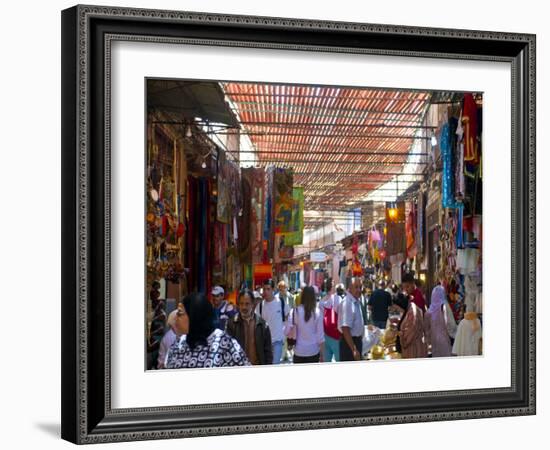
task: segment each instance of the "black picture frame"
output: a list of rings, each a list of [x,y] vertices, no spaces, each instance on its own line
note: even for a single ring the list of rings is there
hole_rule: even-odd
[[[535,414],[535,35],[525,34],[259,17],[79,5],[62,11],[62,437],[77,444],[352,426]],[[261,48],[272,48],[509,62],[512,68],[512,237],[512,324],[512,385],[508,388],[503,388],[344,397],[207,405],[163,407],[116,410],[110,407],[110,199],[109,110],[110,88],[110,43],[117,39],[164,43],[188,41]]]

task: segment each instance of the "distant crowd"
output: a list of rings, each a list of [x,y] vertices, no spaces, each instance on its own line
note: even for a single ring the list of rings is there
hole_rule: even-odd
[[[167,317],[162,300],[153,300],[154,312],[150,330],[149,349],[151,357],[150,369],[261,365],[287,363],[306,363],[356,361],[363,359],[363,341],[366,327],[384,329],[390,326],[390,316],[398,318],[391,329],[396,333],[397,350],[403,358],[420,358],[428,356],[451,356],[458,327],[446,298],[445,289],[440,284],[433,289],[429,308],[412,274],[405,274],[399,287],[395,285],[388,287],[382,279],[371,293],[365,290],[362,278],[351,278],[347,290],[342,283],[334,286],[330,279],[326,280],[321,291],[312,286],[304,286],[298,293],[290,293],[284,281],[279,282],[276,290],[273,280],[269,279],[254,290],[244,289],[239,292],[235,306],[225,299],[225,291],[220,285],[212,288],[210,300],[202,293],[193,293],[183,298]]]

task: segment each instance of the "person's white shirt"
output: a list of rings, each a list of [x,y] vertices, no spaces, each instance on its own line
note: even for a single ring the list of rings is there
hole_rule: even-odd
[[[255,312],[266,321],[270,330],[272,342],[283,341],[284,339],[284,326],[289,313],[289,306],[284,301],[284,309],[285,321],[283,321],[282,300],[278,297],[274,296],[272,301],[262,300],[258,305]]]
[[[320,308],[316,307],[308,321],[305,321],[305,310],[302,304],[291,311],[289,318],[289,323],[294,325],[296,329],[296,337],[295,354],[304,357],[313,356],[319,354],[321,346],[324,342],[323,313]]]
[[[364,334],[364,323],[361,310],[360,301],[354,297],[348,292],[346,296],[339,305],[338,310],[338,330],[342,333],[342,327],[349,327],[352,337],[362,337]]]
[[[168,328],[170,329],[166,332],[161,341],[159,350],[157,363],[159,368],[164,368],[164,366],[168,351],[172,345],[177,339],[177,335],[172,328]]]
[[[339,305],[343,299],[338,294],[334,293],[335,294],[328,294],[323,297],[323,299],[319,301],[319,306],[321,309],[321,313],[325,309],[334,309],[337,313]]]

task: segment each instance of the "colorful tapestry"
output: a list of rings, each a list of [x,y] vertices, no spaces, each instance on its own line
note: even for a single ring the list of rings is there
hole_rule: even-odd
[[[227,237],[227,225],[219,222],[216,222],[213,227],[214,233],[212,241],[213,248],[212,275],[212,283],[215,285],[225,284],[226,276],[226,267]]]
[[[258,264],[254,266],[253,273],[254,283],[254,287],[262,284],[264,280],[269,279],[273,277],[272,270],[272,264]]]
[[[407,257],[411,259],[415,257],[417,253],[416,242],[415,243],[416,235],[416,226],[417,226],[415,205],[413,204],[409,213],[407,216],[406,225],[406,239]]]
[[[294,255],[294,248],[292,245],[288,245],[285,240],[285,236],[280,234],[275,234],[274,259],[273,257],[275,263],[280,263],[284,261],[291,260]]]
[[[288,246],[301,245],[303,242],[303,229],[304,219],[303,215],[304,207],[304,202],[303,187],[293,187],[292,194],[292,214],[290,228],[290,232],[281,234],[285,237],[285,245]]]
[[[424,252],[424,195],[421,191],[417,200],[416,216],[417,220],[416,231],[416,246],[418,255],[422,256]]]
[[[250,178],[252,179],[251,206],[250,222],[251,240],[252,263],[257,264],[263,262],[263,248],[262,244],[265,201],[265,173],[263,168],[249,168],[242,171],[243,175],[247,172],[251,174]]]
[[[239,237],[238,242],[239,252],[239,256],[241,264],[252,264],[251,218],[252,212],[251,204],[253,180],[253,173],[248,170],[243,169],[241,176],[242,200],[242,209],[241,213],[238,217],[238,233]]]
[[[273,257],[274,241],[273,212],[273,193],[274,167],[268,167],[266,171],[265,182],[265,211],[263,227],[263,241],[267,244],[263,256],[264,260],[267,260]]]
[[[225,152],[219,152],[217,178],[217,221],[228,224],[231,216],[230,191],[230,167],[226,159]]]
[[[453,151],[451,144],[450,127],[449,123],[445,123],[442,127],[440,137],[440,143],[441,155],[443,163],[442,186],[442,206],[445,208],[458,208],[462,207],[461,203],[457,202],[454,197],[454,192]]]
[[[273,184],[273,216],[275,233],[279,234],[292,232],[293,192],[293,169],[279,168],[274,169]]]
[[[199,178],[198,183],[198,206],[197,210],[199,219],[198,224],[198,244],[199,244],[197,273],[198,277],[197,288],[199,292],[206,293],[208,288],[208,259],[209,254],[207,245],[208,237],[208,211],[209,203],[208,178]]]
[[[478,139],[478,108],[476,103],[472,94],[466,93],[464,95],[462,117],[462,123],[464,127],[464,160],[472,169],[479,164]]]
[[[243,266],[243,281],[245,285],[244,287],[251,289],[253,289],[253,274],[252,265],[247,264]]]
[[[188,190],[186,214],[186,227],[187,231],[186,240],[186,249],[184,253],[185,257],[185,267],[188,268],[188,283],[190,291],[196,291],[198,283],[197,281],[198,247],[198,243],[195,234],[199,228],[198,223],[199,215],[196,214],[198,202],[198,179],[192,176],[188,176]]]
[[[242,209],[241,180],[240,171],[238,166],[234,163],[230,161],[227,161],[228,175],[228,180],[227,180],[229,192],[229,202],[231,209],[231,215],[235,217],[240,213],[242,213]]]

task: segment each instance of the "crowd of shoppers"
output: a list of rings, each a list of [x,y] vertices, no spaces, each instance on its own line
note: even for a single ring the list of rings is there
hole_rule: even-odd
[[[457,325],[447,300],[444,286],[436,285],[431,294],[429,307],[412,274],[403,274],[401,286],[388,287],[385,280],[379,280],[373,292],[367,295],[362,278],[351,278],[346,291],[343,284],[333,285],[330,279],[325,280],[321,292],[310,286],[305,286],[294,296],[282,281],[277,284],[277,292],[273,280],[268,279],[256,290],[243,289],[238,295],[236,306],[225,299],[225,290],[219,285],[211,290],[211,300],[199,292],[186,296],[166,318],[163,303],[154,292],[151,297],[155,302],[149,345],[154,348],[155,368],[183,368],[278,364],[282,362],[305,363],[356,361],[363,359],[363,341],[366,328],[386,329],[390,323],[390,315],[399,316],[395,331],[397,350],[403,358],[443,357],[453,355],[453,341],[457,331]]]

